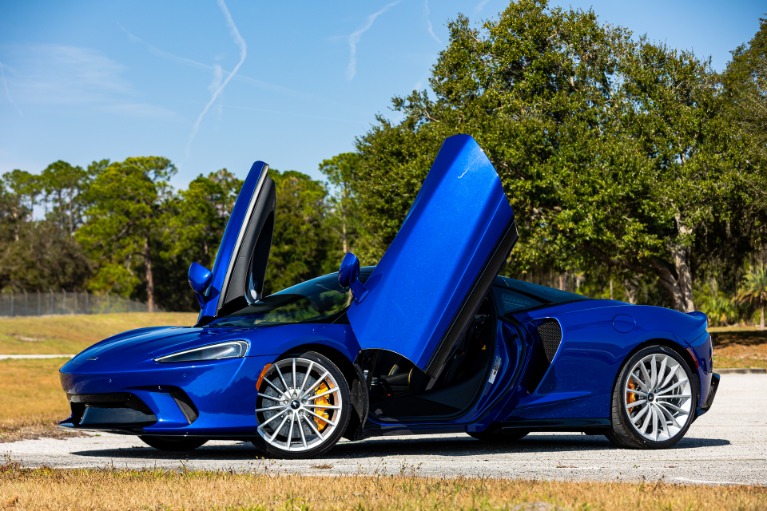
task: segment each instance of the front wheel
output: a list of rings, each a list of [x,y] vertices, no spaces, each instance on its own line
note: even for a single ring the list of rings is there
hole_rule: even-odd
[[[148,445],[159,450],[165,451],[176,452],[191,451],[201,446],[206,443],[207,439],[203,438],[189,437],[159,436],[138,436],[142,441]]]
[[[644,348],[632,356],[625,364],[614,387],[612,398],[612,427],[607,436],[617,446],[632,448],[663,448],[672,446],[682,438],[694,419],[697,391],[690,368],[680,355],[668,347],[657,345]]]
[[[256,417],[259,424],[257,430],[259,437],[252,441],[256,447],[270,456],[280,458],[309,458],[323,454],[330,450],[342,436],[350,420],[350,394],[348,385],[340,369],[328,358],[318,353],[309,351],[301,354],[286,356],[268,367],[260,382],[256,403]]]

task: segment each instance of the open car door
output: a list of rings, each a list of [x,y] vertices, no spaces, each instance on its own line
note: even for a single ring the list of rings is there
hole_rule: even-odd
[[[357,294],[347,314],[361,349],[385,349],[404,356],[434,379],[438,376],[452,350],[466,330],[517,239],[517,232],[513,212],[494,167],[474,139],[466,135],[456,135],[445,141],[400,230],[366,283],[367,293]]]
[[[261,298],[267,262],[272,240],[276,199],[275,185],[272,179],[268,177],[268,165],[259,161],[254,163],[242,186],[227,224],[212,270],[201,278],[197,276],[196,283],[193,274],[196,268],[207,271],[194,263],[190,269],[190,283],[197,293],[201,308],[198,324],[204,324],[217,317],[239,309]]]

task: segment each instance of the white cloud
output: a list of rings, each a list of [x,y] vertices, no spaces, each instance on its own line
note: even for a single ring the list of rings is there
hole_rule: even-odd
[[[223,82],[223,68],[218,64],[213,65],[213,77],[210,85],[209,86],[209,91],[213,94],[220,88]]]
[[[178,115],[172,110],[152,104],[139,102],[114,102],[98,107],[99,110],[113,114],[118,114],[127,117],[161,119],[173,119]]]
[[[122,76],[124,67],[93,49],[69,46],[47,44],[15,47],[9,52],[13,61],[17,62],[12,82],[14,90],[18,91],[19,101],[41,104],[85,104],[104,101],[116,95],[124,95],[132,92],[129,84]]]
[[[202,122],[207,113],[231,80],[236,74],[247,58],[247,45],[241,35],[234,22],[224,0],[218,0],[218,4],[220,9],[224,15],[231,35],[240,52],[240,56],[239,60],[233,69],[226,77],[212,92],[211,97],[198,116],[192,128],[186,147],[185,156],[188,157],[190,152],[191,146],[196,136]],[[216,80],[216,75],[222,72],[220,66],[216,65],[214,68],[214,83]]]
[[[2,84],[7,101],[15,108],[19,115],[23,115],[20,109],[16,103],[13,99],[10,93],[5,76],[5,68],[4,64],[0,61],[0,81]]]
[[[364,24],[348,36],[348,41],[350,52],[349,62],[347,67],[346,76],[347,80],[352,80],[356,74],[357,58],[357,47],[362,35],[372,27],[377,18],[393,7],[400,3],[401,0],[397,0],[388,4],[381,9],[368,16]]]
[[[149,53],[159,58],[185,66],[215,73],[215,66],[208,64],[189,58],[176,55],[159,48],[132,33],[124,27],[121,26],[121,30],[126,34],[131,41],[145,47]],[[302,92],[280,85],[260,80],[239,73],[233,78],[239,82],[246,83],[261,89],[292,97],[304,99],[315,99],[315,95]],[[222,74],[228,74],[230,71],[222,67]]]
[[[477,5],[475,8],[475,12],[479,13],[480,12],[485,8],[490,1],[491,0],[481,0]]]
[[[167,109],[146,103],[136,102],[134,88],[124,76],[126,68],[97,50],[66,45],[43,44],[6,47],[6,54],[14,64],[12,74],[3,78],[8,98],[12,89],[19,104],[89,107],[96,110],[142,117],[166,117],[173,114]],[[10,69],[6,64],[3,69]]]
[[[443,44],[441,40],[437,37],[434,31],[433,26],[430,19],[430,15],[431,13],[428,0],[424,0],[424,13],[427,25],[427,30],[429,34],[439,45]]]
[[[150,53],[158,57],[180,64],[205,70],[210,70],[212,66],[189,58],[178,56],[157,47],[132,33],[121,25],[120,28],[128,37],[130,41],[145,47]]]

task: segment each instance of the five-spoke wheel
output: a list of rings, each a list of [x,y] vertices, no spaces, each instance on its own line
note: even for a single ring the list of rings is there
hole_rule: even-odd
[[[256,411],[259,438],[254,441],[255,446],[271,456],[285,458],[307,458],[325,453],[339,440],[348,425],[350,414],[349,387],[342,373],[333,362],[319,353],[306,352],[301,354],[286,356],[268,367],[259,383]]]
[[[696,388],[692,374],[686,362],[673,350],[664,346],[651,346],[638,351],[625,365],[615,385],[612,400],[612,428],[608,437],[617,444],[624,447],[641,448],[659,448],[671,446],[684,436],[695,416]]]

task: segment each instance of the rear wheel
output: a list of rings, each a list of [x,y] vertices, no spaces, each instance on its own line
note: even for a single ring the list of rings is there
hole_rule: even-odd
[[[148,445],[159,450],[165,451],[176,452],[191,451],[201,446],[206,443],[207,439],[203,438],[189,437],[159,436],[138,436],[142,441]]]
[[[691,370],[678,353],[668,347],[658,345],[647,347],[639,351],[626,362],[614,387],[612,399],[612,427],[607,436],[614,443],[622,447],[637,448],[663,448],[672,446],[682,438],[694,419],[697,390]]]
[[[270,366],[260,381],[256,403],[256,417],[259,424],[257,431],[259,435],[253,442],[256,447],[272,457],[285,458],[309,458],[323,454],[330,450],[342,436],[350,420],[350,396],[348,384],[339,368],[328,358],[318,353],[309,351],[304,353],[284,357]]]

